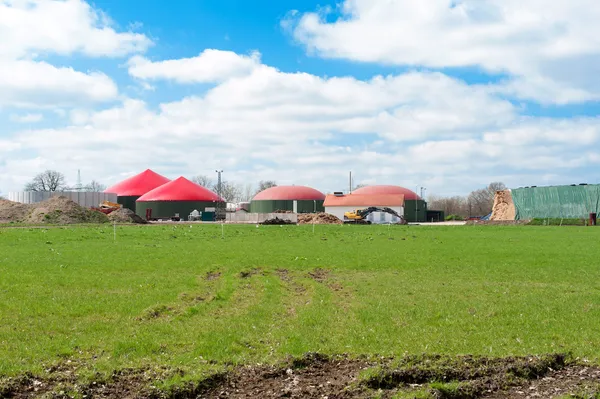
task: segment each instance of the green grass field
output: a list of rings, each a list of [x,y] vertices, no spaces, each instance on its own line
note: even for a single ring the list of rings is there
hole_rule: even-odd
[[[14,376],[25,372],[44,373],[44,368],[60,359],[76,359],[85,364],[80,373],[102,372],[147,365],[175,366],[198,376],[231,364],[273,363],[290,355],[298,356],[308,352],[360,355],[461,354],[500,356],[568,352],[597,362],[600,357],[600,304],[599,229],[582,227],[398,226],[317,226],[313,235],[312,226],[225,226],[223,238],[220,226],[213,225],[171,226],[120,226],[113,241],[113,226],[56,228],[0,228],[0,376]]]

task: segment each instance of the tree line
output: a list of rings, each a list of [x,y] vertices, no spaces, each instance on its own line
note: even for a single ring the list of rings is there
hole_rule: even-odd
[[[428,209],[433,210],[442,210],[446,216],[454,216],[459,218],[478,217],[486,216],[492,212],[494,198],[497,191],[506,190],[505,184],[501,182],[492,182],[487,187],[473,191],[468,196],[455,196],[447,197],[431,195],[428,199]]]

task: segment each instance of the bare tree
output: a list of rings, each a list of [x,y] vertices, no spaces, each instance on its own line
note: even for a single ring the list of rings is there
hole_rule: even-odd
[[[487,187],[471,192],[468,197],[468,202],[472,216],[485,216],[492,212],[494,198],[497,191],[505,190],[506,186],[501,182],[492,182]]]
[[[222,181],[220,191],[217,183],[214,188],[214,191],[218,193],[225,201],[230,202],[239,202],[242,195],[243,190],[243,186],[230,182],[226,181]]]
[[[60,191],[65,189],[65,178],[63,174],[59,172],[52,170],[47,170],[35,176],[31,182],[27,183],[25,187],[25,191],[48,192]]]
[[[213,180],[209,177],[205,175],[198,175],[191,178],[191,181],[204,187],[207,188],[211,189],[213,186]]]
[[[101,192],[105,191],[107,187],[103,184],[96,181],[97,180],[92,180],[90,183],[85,186],[85,188],[87,191],[94,192]]]
[[[248,184],[244,185],[241,191],[242,191],[241,198],[240,196],[240,201],[244,202],[248,202],[251,201],[255,193],[255,189],[253,185],[251,184]]]
[[[277,186],[276,182],[271,180],[267,180],[265,181],[261,180],[258,185],[258,188],[256,192],[257,193],[261,192],[269,188],[275,187]]]
[[[467,199],[461,196],[445,197],[430,196],[428,199],[428,209],[435,210],[439,210],[443,211],[446,216],[452,215],[456,215],[464,217],[468,216],[468,212]]]

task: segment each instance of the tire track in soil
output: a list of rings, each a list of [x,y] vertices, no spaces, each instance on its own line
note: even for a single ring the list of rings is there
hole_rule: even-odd
[[[310,353],[300,358],[291,359],[275,365],[238,367],[226,373],[220,372],[201,380],[186,383],[167,392],[156,389],[157,383],[175,375],[186,376],[181,370],[155,366],[151,368],[118,370],[103,378],[99,375],[93,382],[81,383],[78,379],[78,371],[94,365],[67,360],[49,368],[44,376],[36,376],[28,373],[18,377],[0,380],[0,397],[24,399],[44,396],[59,399],[67,398],[74,394],[91,398],[114,399],[119,398],[176,398],[180,399],[203,398],[227,398],[238,399],[261,398],[310,398],[349,399],[403,397],[508,399],[513,398],[551,398],[570,393],[580,393],[579,398],[593,397],[600,381],[600,367],[566,362],[564,356],[558,354],[534,357],[508,358],[490,358],[431,356],[393,358],[350,358],[343,356],[329,356]],[[440,381],[455,382],[454,389],[440,388]]]

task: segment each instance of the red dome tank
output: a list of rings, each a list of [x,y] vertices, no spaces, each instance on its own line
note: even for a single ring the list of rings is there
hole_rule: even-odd
[[[409,201],[416,200],[421,200],[421,198],[413,191],[403,187],[391,185],[377,185],[373,186],[362,187],[354,191],[353,190],[353,194],[372,195],[404,195],[404,199]]]
[[[209,202],[213,201],[220,202],[225,202],[216,193],[189,180],[184,177],[180,177],[177,179],[169,182],[148,192],[139,198],[136,202],[167,201],[188,201]]]
[[[118,197],[129,196],[140,196],[170,181],[170,179],[156,173],[149,169],[148,169],[143,172],[129,178],[108,188],[103,192],[108,193],[115,193]]]
[[[325,195],[316,189],[304,186],[276,186],[264,190],[256,195],[253,199],[253,201],[266,201],[289,200],[319,200],[321,201],[325,199]]]

